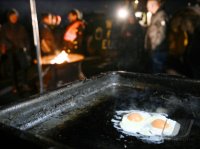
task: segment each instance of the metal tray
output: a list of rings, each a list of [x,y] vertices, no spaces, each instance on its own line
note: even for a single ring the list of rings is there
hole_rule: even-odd
[[[55,147],[56,148],[135,148],[133,147],[142,148],[178,148],[182,147],[187,148],[197,148],[200,141],[200,124],[199,119],[200,107],[200,81],[182,79],[178,78],[172,78],[167,76],[140,74],[124,72],[111,72],[83,81],[79,81],[37,97],[31,98],[24,102],[11,105],[0,109],[0,128],[5,131],[22,139],[30,141],[42,147],[49,148]],[[133,137],[127,136],[123,134],[115,129],[111,120],[114,116],[115,112],[120,110],[141,110],[149,112],[166,112],[170,117],[179,122],[182,126],[179,135],[173,138],[166,138],[165,142],[161,144],[147,144]]]

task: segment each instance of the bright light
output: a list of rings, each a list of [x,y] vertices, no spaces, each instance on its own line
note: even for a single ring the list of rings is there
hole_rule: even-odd
[[[117,14],[118,18],[122,19],[126,19],[128,17],[129,13],[127,9],[123,8],[122,8],[118,10]]]
[[[139,0],[135,0],[135,4],[139,4]]]
[[[141,12],[135,12],[136,19],[137,18],[142,18],[143,13]]]
[[[54,59],[49,62],[52,64],[61,64],[65,62],[69,62],[70,61],[68,55],[65,51],[63,51],[58,55],[54,58]]]

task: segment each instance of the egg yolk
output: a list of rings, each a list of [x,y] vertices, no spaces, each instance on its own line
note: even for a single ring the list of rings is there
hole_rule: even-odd
[[[135,122],[140,122],[144,119],[143,118],[140,114],[136,113],[131,113],[133,114],[129,114],[127,118],[128,118],[128,120]]]
[[[153,127],[160,129],[169,128],[169,124],[165,123],[167,122],[161,119],[157,119],[155,120],[151,123]]]

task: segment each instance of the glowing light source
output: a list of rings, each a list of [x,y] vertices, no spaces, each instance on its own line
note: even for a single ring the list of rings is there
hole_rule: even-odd
[[[70,60],[67,53],[64,51],[62,51],[62,52],[55,57],[55,58],[50,61],[51,64],[61,64],[65,62],[69,62]]]
[[[135,0],[134,2],[135,4],[139,4],[139,0]]]
[[[117,13],[118,18],[122,19],[126,19],[128,17],[129,13],[127,9],[125,8],[120,8]]]
[[[135,16],[138,18],[142,18],[143,13],[141,12],[135,12]]]

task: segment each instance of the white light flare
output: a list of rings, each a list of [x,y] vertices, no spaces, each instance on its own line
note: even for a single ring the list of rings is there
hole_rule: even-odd
[[[59,54],[55,57],[55,58],[50,61],[51,64],[61,64],[65,62],[70,62],[70,60],[68,55],[64,50]]]
[[[120,8],[117,13],[118,18],[123,20],[127,18],[129,15],[129,13],[127,9],[125,8]]]
[[[138,5],[139,4],[139,0],[135,0],[134,3]]]
[[[135,12],[136,19],[137,18],[142,18],[143,13],[141,12]]]

